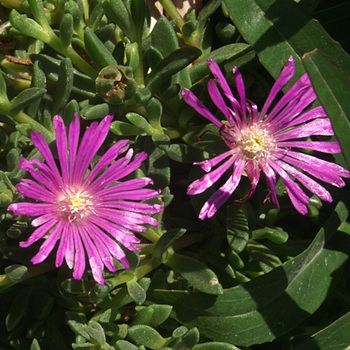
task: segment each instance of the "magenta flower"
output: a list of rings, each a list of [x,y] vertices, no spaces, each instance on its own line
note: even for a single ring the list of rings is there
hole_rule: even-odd
[[[209,94],[213,102],[226,118],[224,122],[218,120],[190,90],[184,88],[182,95],[186,103],[207,119],[218,127],[220,136],[228,147],[227,151],[211,159],[196,163],[207,173],[188,187],[188,195],[195,195],[203,192],[213,185],[230,169],[231,173],[227,181],[209,198],[200,211],[199,219],[211,218],[228,199],[236,189],[243,175],[251,180],[251,189],[244,199],[248,199],[256,189],[262,171],[265,176],[269,191],[268,197],[279,207],[276,191],[276,173],[282,178],[291,201],[295,208],[302,214],[306,214],[309,198],[291,176],[312,193],[325,201],[332,202],[331,194],[316,180],[320,180],[338,187],[346,185],[341,177],[350,178],[350,172],[338,165],[321,159],[315,156],[299,151],[303,149],[332,154],[342,152],[337,141],[314,141],[309,138],[315,136],[329,136],[334,135],[330,121],[322,107],[317,107],[305,112],[304,110],[316,99],[310,80],[305,73],[272,108],[271,106],[276,96],[289,81],[295,73],[294,59],[290,57],[272,88],[259,114],[256,104],[246,98],[243,80],[238,68],[233,69],[239,99],[235,98],[217,64],[211,60],[206,61],[217,83],[210,79],[208,85]]]
[[[31,225],[37,227],[25,242],[20,242],[20,246],[24,248],[45,237],[38,253],[31,260],[34,265],[45,260],[59,241],[56,257],[56,267],[61,266],[64,260],[72,271],[74,279],[81,279],[86,267],[86,254],[94,279],[100,284],[104,284],[103,272],[104,266],[112,272],[116,271],[113,258],[120,262],[127,269],[129,265],[124,252],[118,243],[132,251],[139,250],[135,244],[141,242],[132,232],[145,232],[145,224],[157,226],[157,221],[148,215],[159,213],[164,208],[160,205],[140,202],[157,196],[160,191],[144,188],[153,181],[149,178],[139,178],[120,181],[140,167],[141,163],[148,157],[143,151],[133,159],[133,150],[128,148],[128,140],[122,140],[114,144],[99,160],[93,168],[89,166],[106,138],[113,118],[107,115],[100,123],[93,122],[83,136],[79,145],[80,123],[76,115],[70,126],[67,141],[66,128],[61,116],[55,116],[53,121],[56,134],[56,143],[58,158],[56,162],[45,139],[40,133],[33,131],[31,135],[32,142],[44,158],[44,163],[33,157],[30,161],[23,158],[20,161],[20,168],[29,172],[33,179],[22,179],[16,187],[19,193],[39,202],[23,202],[11,204],[8,209],[16,215],[36,216]],[[119,156],[125,152],[125,156]]]

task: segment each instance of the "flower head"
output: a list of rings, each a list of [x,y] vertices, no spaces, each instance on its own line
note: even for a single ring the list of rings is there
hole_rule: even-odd
[[[251,182],[251,188],[245,199],[249,198],[255,190],[259,181],[261,172],[265,175],[269,191],[268,197],[279,207],[276,191],[276,173],[282,178],[291,201],[295,208],[302,214],[306,214],[309,198],[301,187],[292,180],[291,176],[312,193],[325,201],[332,202],[331,194],[316,180],[320,180],[338,187],[343,187],[345,184],[342,178],[350,177],[349,171],[334,163],[323,160],[313,155],[301,152],[301,149],[333,154],[342,152],[337,141],[314,141],[309,138],[315,136],[330,136],[334,134],[330,121],[322,107],[317,107],[305,112],[306,108],[315,100],[316,96],[308,77],[305,73],[272,108],[271,106],[277,95],[290,80],[295,72],[294,59],[290,57],[272,88],[259,114],[256,104],[246,98],[242,76],[237,68],[233,69],[238,95],[238,99],[234,96],[217,64],[212,60],[206,61],[216,81],[210,80],[208,84],[208,92],[213,102],[226,118],[224,122],[218,120],[190,90],[184,88],[182,95],[186,103],[207,119],[218,127],[220,136],[227,146],[227,151],[211,159],[196,163],[208,174],[192,183],[188,188],[189,196],[202,193],[215,183],[231,168],[231,173],[228,179],[209,199],[202,208],[199,215],[199,219],[211,218],[228,199],[236,189],[243,175],[247,176]]]
[[[25,248],[42,238],[46,238],[38,252],[31,260],[35,265],[44,261],[59,241],[56,256],[56,267],[61,266],[64,260],[72,271],[74,279],[81,279],[86,267],[86,254],[94,278],[99,284],[104,284],[103,271],[104,267],[113,272],[116,271],[113,258],[128,268],[129,264],[119,243],[131,251],[139,249],[135,244],[141,242],[131,231],[142,232],[146,230],[145,224],[157,226],[157,221],[149,215],[155,214],[163,210],[162,205],[142,203],[141,201],[156,197],[160,191],[144,188],[153,181],[149,178],[139,178],[120,181],[125,177],[138,169],[147,156],[143,151],[133,158],[133,150],[128,148],[128,140],[122,140],[114,144],[99,160],[94,167],[89,166],[107,136],[112,120],[112,116],[106,116],[99,124],[95,122],[90,125],[79,143],[80,123],[76,115],[70,125],[67,139],[66,128],[61,116],[55,116],[53,122],[56,133],[57,163],[44,137],[34,130],[31,135],[32,142],[44,158],[44,163],[34,157],[29,161],[22,158],[19,165],[21,169],[28,171],[33,179],[22,179],[16,187],[19,193],[37,201],[13,203],[7,208],[16,215],[24,215],[37,217],[32,221],[32,226],[37,227],[25,242],[20,242],[20,246]]]

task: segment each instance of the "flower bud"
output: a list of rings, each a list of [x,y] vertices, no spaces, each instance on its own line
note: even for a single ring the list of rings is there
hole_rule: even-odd
[[[109,66],[105,67],[99,72],[99,76],[97,77],[95,82],[96,88],[97,93],[108,103],[114,105],[119,105],[125,103],[125,101],[131,99],[137,91],[137,84],[133,76],[133,71],[130,67],[122,66]]]

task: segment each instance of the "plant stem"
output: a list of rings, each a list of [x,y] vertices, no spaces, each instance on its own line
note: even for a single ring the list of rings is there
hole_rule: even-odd
[[[159,0],[159,1],[163,7],[172,19],[178,20],[177,26],[178,26],[180,30],[184,24],[184,20],[183,19],[179,13],[177,9],[171,0]]]
[[[42,134],[48,142],[52,142],[55,138],[54,134],[41,124],[27,115],[27,114],[21,111],[16,115],[14,116],[10,116],[17,122],[23,124],[27,124],[31,125],[34,129]]]
[[[22,0],[0,0],[0,4],[6,5],[5,6],[10,8],[15,9],[22,12],[28,13],[28,8],[23,5],[24,1]]]

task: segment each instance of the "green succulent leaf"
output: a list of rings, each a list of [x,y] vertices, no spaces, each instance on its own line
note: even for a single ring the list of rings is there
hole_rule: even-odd
[[[147,87],[151,92],[155,92],[159,90],[163,89],[169,84],[171,79],[174,74],[180,71],[185,68],[197,58],[199,57],[201,53],[199,49],[192,47],[185,47],[176,50],[166,57],[162,62],[158,64],[146,78],[145,82]]]
[[[172,300],[177,317],[184,325],[197,327],[202,335],[214,341],[226,342],[240,346],[246,346],[268,342],[284,334],[315,312],[325,299],[331,284],[335,282],[337,272],[345,263],[348,257],[342,247],[348,244],[349,236],[339,228],[348,216],[348,210],[343,202],[339,202],[334,212],[320,231],[310,246],[302,253],[290,261],[266,274],[249,282],[233,288],[224,290],[222,294],[215,297],[209,295],[193,294],[184,292],[180,293],[165,292],[153,293],[155,300],[163,300],[168,303]]]
[[[32,103],[39,99],[46,93],[46,89],[34,87],[24,90],[11,100],[12,105],[10,109],[10,114],[15,115],[17,114],[26,107],[30,105]]]
[[[350,129],[350,107],[348,101],[348,92],[350,88],[350,81],[348,77],[334,65],[334,63],[325,57],[318,49],[305,55],[304,60],[305,67],[309,75],[314,88],[320,102],[331,120],[334,132],[342,148],[343,154],[349,166],[350,163],[350,141],[349,137]],[[350,63],[350,56],[348,60]]]
[[[326,350],[332,349],[333,350],[338,350],[347,349],[350,342],[350,335],[348,331],[350,326],[350,312],[344,315],[336,320],[331,324],[326,327],[312,336],[308,338],[293,348],[296,350],[309,350],[313,349]]]
[[[304,73],[304,69],[302,63],[302,55],[316,48],[320,49],[328,57],[332,59],[339,68],[343,70],[346,75],[350,77],[350,63],[348,56],[338,43],[333,40],[316,21],[307,16],[298,6],[294,1],[284,0],[280,0],[277,2],[273,0],[255,0],[247,2],[243,2],[239,0],[224,0],[229,12],[229,14],[234,24],[248,43],[253,47],[262,63],[272,76],[276,79],[289,56],[293,56],[297,67],[297,72],[293,80],[294,81]]]

